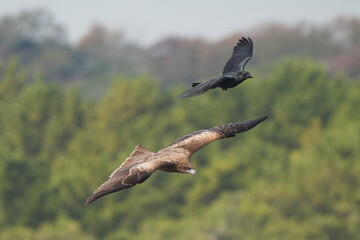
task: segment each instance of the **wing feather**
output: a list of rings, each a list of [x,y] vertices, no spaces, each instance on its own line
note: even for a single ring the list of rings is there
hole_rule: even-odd
[[[157,169],[142,168],[141,164],[137,164],[131,167],[124,168],[119,171],[105,182],[86,199],[85,205],[89,204],[99,198],[111,193],[135,186],[135,185],[143,182],[150,177],[153,172]]]
[[[168,148],[183,148],[189,151],[190,155],[192,154],[202,147],[211,142],[219,139],[231,137],[235,136],[235,134],[242,132],[247,131],[253,128],[258,124],[267,119],[267,116],[254,120],[250,120],[242,122],[236,122],[218,126],[209,129],[196,131],[184,136],[177,139],[168,146]]]
[[[187,150],[190,154],[191,155],[192,154],[202,147],[211,142],[218,139],[222,138],[221,133],[214,131],[211,129],[206,129],[197,131],[194,132],[177,139],[168,146],[168,147],[173,148],[183,148]]]
[[[222,82],[226,79],[222,76],[194,85],[193,83],[193,87],[180,94],[177,96],[176,97],[177,99],[186,98],[194,96],[200,95],[211,89],[215,88]]]
[[[154,153],[146,149],[140,145],[137,145],[134,150],[126,160],[116,169],[113,172],[109,177],[110,178],[114,176],[117,172],[123,169],[134,165],[140,163],[147,161],[152,157]]]
[[[237,44],[233,49],[233,53],[231,57],[226,64],[223,70],[223,74],[229,73],[230,72],[234,72],[243,71],[245,67],[245,66],[252,56],[253,50],[253,43],[251,39],[252,38],[247,38],[243,37],[241,38],[240,38]]]
[[[251,129],[268,118],[269,117],[265,116],[263,117],[258,119],[245,121],[241,122],[235,122],[222,125],[212,128],[212,130],[217,132],[221,134],[223,137],[224,138],[233,137],[238,133],[250,130]]]
[[[143,182],[150,177],[153,172],[164,167],[168,162],[157,159],[154,157],[156,153],[154,153],[140,146],[136,146],[134,151],[132,153],[119,168],[112,173],[107,181],[100,185],[100,187],[91,194],[87,199],[85,203],[86,205],[105,195],[128,188],[135,186],[135,185]],[[208,129],[196,131],[190,134],[184,136],[177,139],[166,148],[159,151],[159,153],[166,151],[173,154],[174,150],[176,150],[171,148],[181,148],[188,152],[189,157],[200,148],[213,141],[218,139],[232,137],[238,133],[250,130],[263,121],[267,119],[267,116],[258,119],[241,122],[236,122],[218,126]]]

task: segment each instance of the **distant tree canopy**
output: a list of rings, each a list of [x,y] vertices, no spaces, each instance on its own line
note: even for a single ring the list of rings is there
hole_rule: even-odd
[[[234,45],[240,36],[252,36],[255,45],[253,58],[248,65],[249,70],[256,74],[263,74],[271,72],[272,67],[279,61],[287,57],[304,57],[324,63],[331,75],[340,71],[349,76],[356,77],[360,75],[358,64],[360,57],[360,18],[340,18],[323,25],[299,24],[291,26],[273,23],[242,32],[226,37],[222,40],[214,43],[201,39],[182,38],[177,36],[163,39],[151,46],[147,47],[141,46],[137,42],[127,40],[125,33],[120,30],[112,30],[98,24],[91,26],[88,31],[76,44],[70,44],[67,40],[64,27],[57,23],[49,12],[45,10],[28,10],[15,15],[0,17],[0,60],[7,61],[14,58],[36,76],[41,76],[48,81],[55,81],[66,85],[70,83],[82,86],[83,92],[87,92],[90,97],[100,97],[105,91],[109,85],[108,79],[115,75],[133,78],[140,75],[147,75],[164,87],[187,84],[212,78],[220,73],[231,54]]]
[[[341,75],[331,76],[325,66],[311,60],[288,58],[276,64],[268,74],[250,80],[240,87],[226,91],[216,90],[188,100],[175,100],[174,96],[183,89],[176,88],[161,89],[151,77],[113,77],[111,86],[103,97],[96,100],[84,100],[77,91],[67,90],[49,80],[34,80],[31,84],[27,80],[30,73],[15,61],[0,64],[0,239],[188,239],[356,239],[360,237],[359,196],[357,189],[360,183],[360,129],[358,108],[360,96],[360,79]],[[241,134],[237,137],[210,144],[192,156],[191,161],[199,173],[195,176],[157,172],[146,182],[131,189],[107,196],[87,207],[83,206],[85,199],[132,151],[138,143],[155,152],[176,138],[192,131],[230,122],[256,118],[268,114],[270,119],[252,131]]]
[[[65,31],[61,25],[55,22],[51,14],[44,10],[32,10],[22,12],[14,16],[5,16],[0,19],[0,60],[5,61],[15,58],[24,66],[35,75],[41,75],[48,79],[59,82],[68,80],[73,77],[80,63],[78,57],[77,50],[70,46],[66,37]]]

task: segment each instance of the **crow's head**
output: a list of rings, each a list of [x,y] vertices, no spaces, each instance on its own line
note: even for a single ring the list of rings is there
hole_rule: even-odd
[[[243,81],[249,78],[253,78],[253,77],[249,72],[245,71],[240,71],[237,76],[238,79],[242,81]]]

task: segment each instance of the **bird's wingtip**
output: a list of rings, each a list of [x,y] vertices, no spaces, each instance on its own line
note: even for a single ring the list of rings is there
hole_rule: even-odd
[[[189,94],[187,91],[183,93],[176,96],[176,99],[180,99],[187,98],[194,96],[195,95]]]
[[[259,122],[266,121],[264,120],[268,119],[269,116],[267,115],[265,116],[264,116],[258,119]]]
[[[84,204],[84,206],[86,206],[93,202],[94,201],[99,197],[95,196],[97,195],[91,194],[86,200]]]
[[[92,202],[88,199],[90,198],[86,199],[85,204],[84,202],[84,206],[86,206],[90,204]]]

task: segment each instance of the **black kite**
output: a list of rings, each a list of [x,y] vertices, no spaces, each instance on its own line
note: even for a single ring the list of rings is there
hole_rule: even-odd
[[[128,188],[135,186],[136,184],[144,182],[148,178],[157,170],[169,172],[173,172],[195,174],[196,172],[189,160],[192,154],[207,144],[213,141],[224,138],[233,137],[238,133],[250,130],[258,124],[267,119],[267,116],[258,119],[241,122],[236,122],[218,126],[208,129],[196,131],[177,139],[167,147],[161,150],[156,153],[148,150],[138,145],[128,158],[110,175],[109,179],[105,182],[92,194],[88,197],[85,203],[86,205],[105,195]]]

